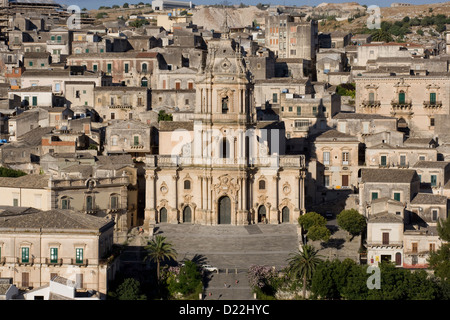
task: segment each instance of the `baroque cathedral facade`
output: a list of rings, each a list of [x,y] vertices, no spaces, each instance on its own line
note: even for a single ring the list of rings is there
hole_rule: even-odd
[[[243,225],[262,223],[278,224],[283,223],[296,224],[298,218],[304,211],[305,155],[284,155],[285,135],[282,122],[256,121],[256,113],[253,96],[253,85],[250,72],[246,66],[239,44],[225,34],[222,38],[209,41],[207,57],[196,75],[196,102],[193,121],[160,122],[159,135],[159,155],[146,155],[145,167],[146,187],[145,229],[160,223],[189,223],[205,225],[216,225],[220,224]]]

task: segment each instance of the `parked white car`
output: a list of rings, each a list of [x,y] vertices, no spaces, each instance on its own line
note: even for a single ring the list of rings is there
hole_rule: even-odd
[[[216,267],[214,267],[208,264],[204,264],[206,265],[202,265],[202,267],[203,269],[208,271],[211,272],[218,272],[218,268]]]

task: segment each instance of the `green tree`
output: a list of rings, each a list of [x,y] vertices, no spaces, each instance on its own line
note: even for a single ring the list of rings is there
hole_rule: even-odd
[[[167,114],[164,110],[160,110],[158,114],[158,122],[163,121],[171,121],[173,120],[173,116],[171,114]]]
[[[314,297],[322,299],[336,299],[340,298],[340,292],[339,294],[333,275],[334,270],[335,272],[336,263],[340,262],[326,260],[319,263],[315,272],[311,280],[311,290],[314,296]]]
[[[129,8],[129,4],[128,3],[124,3],[122,7],[125,8]]]
[[[398,268],[394,266],[393,262],[381,262],[379,265],[380,269],[381,283],[381,288],[377,289],[369,290],[368,294],[367,299],[372,300],[407,300],[409,291],[408,284],[408,278],[410,270]]]
[[[147,255],[144,259],[144,261],[149,259],[157,264],[157,279],[160,280],[160,263],[167,259],[168,260],[176,260],[177,252],[170,243],[166,242],[166,238],[160,235],[156,235],[154,239],[145,246],[145,250],[147,250]]]
[[[0,177],[18,177],[27,175],[26,173],[20,170],[16,170],[4,167],[0,167]]]
[[[408,300],[432,300],[436,299],[439,290],[435,282],[431,280],[428,276],[427,272],[424,270],[419,270],[414,272],[410,272],[407,277]]]
[[[392,35],[388,32],[384,30],[380,29],[378,29],[372,33],[372,41],[383,42],[392,42],[393,40]]]
[[[202,274],[197,265],[197,264],[192,261],[186,261],[184,265],[180,269],[179,275],[175,278],[172,278],[169,284],[169,291],[172,295],[176,293],[181,293],[185,298],[192,297],[198,297],[198,294],[202,292],[203,287],[202,282]]]
[[[435,276],[439,278],[441,281],[446,282],[450,285],[450,243],[443,243],[439,249],[435,252],[431,252],[428,261],[430,267],[434,272]],[[450,218],[445,219],[447,220],[442,221],[441,218],[438,222],[437,227],[438,234],[441,239],[445,241],[450,241]]]
[[[445,241],[450,242],[450,218],[444,219],[446,220],[439,219],[437,226],[437,228],[438,234],[441,239]]]
[[[309,228],[309,229],[306,235],[310,240],[315,241],[321,240],[325,242],[328,242],[331,236],[331,232],[330,231],[326,226],[318,225],[314,225]]]
[[[120,284],[116,291],[112,293],[111,294],[110,296],[116,299],[121,300],[146,300],[146,295],[145,295],[141,293],[140,284],[136,279],[130,278],[128,278],[124,280],[122,284]]]
[[[360,214],[357,210],[353,209],[343,210],[337,216],[337,222],[340,227],[348,232],[353,236],[359,235],[365,229],[367,224],[364,216]]]
[[[303,298],[307,297],[306,296],[306,291],[307,281],[311,280],[318,265],[321,261],[317,255],[318,251],[309,245],[303,245],[301,250],[297,253],[289,255],[291,256],[288,259],[288,264],[287,271],[289,275],[295,279],[302,280],[302,284]]]
[[[368,290],[367,283],[368,276],[367,272],[367,266],[358,265],[355,263],[351,268],[347,276],[345,286],[340,289],[340,292],[342,299],[349,300],[365,300],[367,297],[369,289]]]
[[[321,215],[315,212],[308,212],[303,215],[301,215],[298,219],[298,221],[301,227],[306,231],[308,231],[310,227],[315,226],[325,226],[327,222],[325,218]]]
[[[148,25],[151,23],[148,20],[144,19],[137,19],[135,20],[130,22],[129,25],[130,26],[135,28],[139,28],[143,26],[144,25]]]

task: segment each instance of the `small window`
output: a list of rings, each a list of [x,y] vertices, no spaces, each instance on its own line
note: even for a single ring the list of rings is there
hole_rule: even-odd
[[[61,200],[61,209],[69,209],[70,205],[70,200],[68,198],[64,198],[62,199]]]
[[[382,235],[382,244],[384,245],[388,245],[389,243],[389,233],[387,232],[383,232]]]
[[[110,199],[110,205],[111,209],[118,209],[119,205],[118,206],[119,200],[119,199],[117,195],[112,195]]]
[[[58,248],[50,248],[50,262],[53,263],[57,263],[58,257]]]
[[[22,258],[21,256],[22,260],[20,260],[24,263],[28,263],[29,261],[29,247],[23,247],[21,248]]]
[[[184,183],[184,189],[186,190],[190,190],[191,188],[191,184],[190,180],[185,180]]]
[[[343,152],[342,155],[342,164],[344,165],[348,165],[349,163],[349,152]]]
[[[399,201],[400,201],[401,196],[399,192],[395,192],[394,195],[394,200]]]
[[[432,211],[432,221],[437,221],[438,219],[438,210],[434,209]]]
[[[431,252],[435,252],[435,243],[430,243],[429,246],[429,251]]]
[[[264,180],[260,180],[259,183],[259,189],[261,190],[265,190],[266,188],[266,184]]]
[[[76,248],[76,263],[78,263],[76,264],[83,263],[84,255],[83,248]]]
[[[329,165],[330,163],[330,152],[323,152],[323,159],[324,165]]]
[[[435,175],[431,175],[431,186],[436,186],[437,184],[437,176]]]
[[[435,119],[434,118],[430,118],[430,126],[435,126]]]
[[[378,192],[372,192],[371,195],[371,199],[374,200],[378,199]]]
[[[277,93],[273,93],[273,100],[272,98],[273,103],[277,103],[278,101],[278,97]]]

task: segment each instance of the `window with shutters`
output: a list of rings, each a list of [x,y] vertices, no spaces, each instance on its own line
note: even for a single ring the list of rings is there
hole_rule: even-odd
[[[437,209],[433,209],[432,212],[432,221],[437,221],[438,219],[438,211]]]
[[[78,264],[83,263],[84,255],[83,248],[76,248],[76,257],[75,262]]]
[[[115,195],[111,195],[110,200],[110,206],[112,210],[118,209],[119,207],[119,199],[118,195],[114,194]]]
[[[398,201],[402,201],[400,200],[401,198],[401,194],[398,192],[394,192],[394,200]]]
[[[381,166],[386,166],[387,164],[387,157],[388,156],[382,155],[380,159],[380,162]]]
[[[374,200],[378,199],[378,192],[372,192],[371,195],[371,199]]]
[[[22,263],[28,263],[29,261],[29,247],[22,247],[21,250],[21,259]]]
[[[348,165],[349,163],[349,152],[343,152],[342,155],[342,165]]]
[[[58,259],[58,248],[50,248],[50,262],[53,263],[57,263]]]
[[[388,245],[389,243],[389,233],[387,232],[383,232],[382,235],[382,244],[384,245]]]
[[[418,251],[418,244],[417,242],[413,242],[412,245],[412,251],[413,253],[417,253]]]
[[[430,243],[429,246],[429,251],[431,252],[435,252],[435,243]]]
[[[323,152],[323,161],[324,165],[329,165],[330,163],[330,152]]]
[[[324,178],[324,185],[325,187],[329,187],[330,185],[330,177],[329,175],[325,175]]]
[[[437,184],[437,176],[435,175],[431,175],[431,186],[436,186]]]

